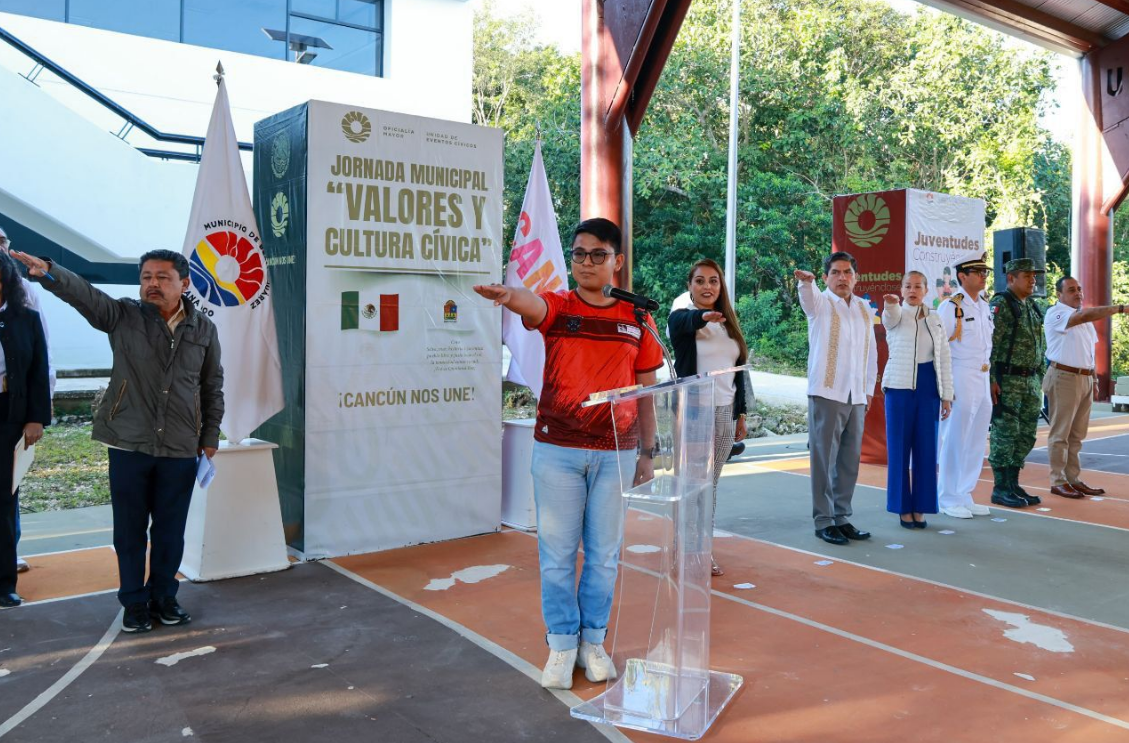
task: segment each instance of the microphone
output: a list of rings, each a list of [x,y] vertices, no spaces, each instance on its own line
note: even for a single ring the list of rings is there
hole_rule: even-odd
[[[659,303],[656,301],[643,296],[613,286],[609,284],[603,287],[602,292],[605,297],[613,298],[633,304],[636,307],[648,311],[655,311],[659,309]]]

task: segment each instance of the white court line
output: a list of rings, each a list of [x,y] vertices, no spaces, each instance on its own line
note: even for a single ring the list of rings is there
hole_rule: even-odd
[[[1117,626],[1097,620],[1086,618],[985,593],[927,578],[833,556],[826,553],[821,553],[724,530],[719,530],[731,535],[732,537],[815,557],[830,559],[835,562],[901,578],[920,582],[964,594],[1044,614],[1126,634],[1129,634],[1129,628]]]
[[[25,553],[21,555],[24,557],[41,557],[58,555],[78,552],[91,551],[103,549],[108,549],[113,551],[112,545],[94,545],[96,546],[83,547],[64,550],[36,553]],[[21,538],[21,543],[24,541]]]
[[[72,683],[88,668],[102,656],[116,638],[121,630],[121,622],[124,612],[122,608],[99,642],[72,668],[53,684],[0,726],[0,739],[45,706]]]
[[[996,507],[995,510],[999,512],[1060,521],[1073,524],[1103,528],[1120,531],[1129,532],[1128,528],[1077,519],[1069,519],[1041,513],[1030,512],[1026,509],[1015,509]],[[775,469],[761,466],[756,463],[751,462],[745,463],[745,466],[762,473],[773,473],[790,475],[810,479],[809,475],[802,473]],[[882,486],[861,484],[860,487],[869,487],[879,490],[886,490]],[[1049,488],[1040,488],[1036,486],[1024,486],[1032,489],[1049,491]],[[991,481],[980,479],[979,482],[989,482]],[[1114,498],[1107,498],[1107,500],[1122,500]]]
[[[118,589],[113,588],[102,590],[78,594],[61,596],[47,599],[43,599],[35,601],[24,601],[23,606],[27,607],[58,602],[103,595],[107,594],[116,593]]]
[[[1093,497],[1098,497],[1104,500],[1129,503],[1129,499],[1126,499],[1102,495],[1104,496],[1087,496],[1087,500]],[[1033,489],[1045,492],[1050,493],[1050,488],[1046,487],[1031,485],[1022,485],[1026,489]],[[982,478],[978,478],[978,482],[990,483],[994,484],[994,480]],[[1014,509],[1018,512],[1023,512],[1023,509]],[[1107,474],[1126,474],[1124,473],[1104,473]],[[1063,519],[1069,520],[1078,521],[1073,519]],[[1122,528],[1120,527],[1108,527],[1111,528]],[[1084,521],[1083,523],[1094,523]],[[1093,524],[1096,525],[1105,526],[1101,524]],[[1007,509],[1008,512],[1013,509]],[[1027,515],[1036,515],[1028,513]],[[998,510],[1004,510],[1003,508]]]
[[[112,527],[100,528],[45,534],[40,534],[32,536],[26,535],[21,536],[21,542],[38,540],[62,538],[72,536],[112,532]]]
[[[1128,730],[1129,722],[1062,700],[1042,694],[932,659],[828,625],[788,612],[754,602],[713,589],[712,594],[721,598],[817,629],[917,663],[1004,691],[1010,692],[1036,701],[1044,703]]]
[[[322,560],[317,563],[323,565],[356,582],[441,624],[506,663],[540,685],[540,670],[512,652],[449,618],[397,594],[329,560]],[[612,726],[588,723],[612,743],[632,743],[628,737]],[[570,708],[584,701],[568,690],[546,690],[564,704]]]
[[[762,539],[726,530],[715,529],[736,538],[819,558],[828,559],[858,568],[927,584],[960,593],[1044,614],[1126,634],[1129,634],[1129,628],[1117,626],[1096,620],[989,594],[927,578],[850,560],[827,554]],[[536,533],[514,531],[536,539]],[[582,547],[579,551],[583,553]]]
[[[798,615],[754,602],[711,588],[711,595],[756,609],[915,662],[988,686],[1016,694],[1128,730],[1129,722],[1052,697],[1038,693],[947,664]],[[423,607],[345,569],[329,561],[324,561],[330,568],[446,626],[504,660],[535,680],[537,672],[533,666],[504,648],[444,616]],[[570,693],[553,692],[564,702],[563,696],[575,696]],[[654,575],[651,571],[635,567],[634,569]],[[604,726],[594,726],[602,732]],[[625,736],[616,740],[628,740]]]

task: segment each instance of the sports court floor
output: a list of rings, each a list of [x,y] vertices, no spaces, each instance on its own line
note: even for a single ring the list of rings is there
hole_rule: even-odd
[[[885,510],[885,468],[863,465],[853,523],[874,533],[870,541],[837,548],[812,536],[804,437],[757,439],[726,471],[719,492],[715,554],[727,573],[713,582],[713,668],[743,675],[746,684],[705,739],[720,741],[923,741],[1129,743],[1129,415],[1095,417],[1083,456],[1087,483],[1108,489],[1106,497],[1073,501],[1049,495],[1045,448],[1034,451],[1020,481],[1043,505],[969,520],[935,516],[925,531],[906,531]],[[490,741],[658,740],[649,734],[600,728],[569,718],[568,706],[603,691],[578,674],[572,692],[545,692],[536,683],[546,654],[539,614],[536,537],[516,531],[295,566],[282,573],[181,587],[181,601],[194,616],[192,624],[131,637],[118,631],[114,557],[95,515],[68,531],[32,519],[30,537],[53,553],[29,557],[34,569],[20,579],[26,606],[0,614],[0,740],[7,741]],[[985,469],[975,499],[987,505],[992,482]]]

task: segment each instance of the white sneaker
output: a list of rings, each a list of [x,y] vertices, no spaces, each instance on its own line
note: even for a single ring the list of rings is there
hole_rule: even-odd
[[[571,689],[573,681],[573,672],[577,662],[577,649],[573,649],[561,651],[551,651],[547,662],[542,672],[541,687],[548,689]]]
[[[617,673],[613,663],[601,644],[595,644],[581,641],[579,651],[576,660],[576,666],[585,669],[585,675],[588,680],[594,683],[616,678]]]
[[[967,519],[971,519],[973,515],[972,511],[968,508],[960,506],[949,508],[941,508],[941,513],[954,518]]]
[[[977,516],[988,516],[992,513],[990,508],[986,506],[974,503],[967,507],[972,515]]]
[[[21,558],[17,558],[16,563],[16,569],[17,573],[24,573],[29,572],[30,568],[29,564],[25,560]]]

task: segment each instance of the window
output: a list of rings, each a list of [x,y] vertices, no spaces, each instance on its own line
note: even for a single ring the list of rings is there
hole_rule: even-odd
[[[323,40],[330,48],[311,48],[310,52],[317,53],[308,63],[315,66],[374,76],[379,74],[380,47],[378,34],[373,31],[362,30],[347,26],[293,17],[290,30],[292,37],[299,34]]]
[[[0,0],[0,12],[4,12],[21,15],[57,21],[64,21],[66,11],[65,0]]]
[[[191,44],[278,59],[286,59],[285,45],[268,37],[263,29],[286,30],[286,0],[182,0],[184,8],[184,24],[182,41]]]
[[[0,0],[0,11],[158,39],[173,41],[374,76],[382,75],[384,0]]]
[[[175,41],[180,41],[180,0],[69,0],[69,22],[75,24],[147,37]]]
[[[290,0],[291,21],[289,32],[325,42],[329,48],[308,45],[312,53],[306,56],[306,63],[345,71],[378,76],[382,74],[382,0]],[[292,50],[295,41],[291,38]]]

